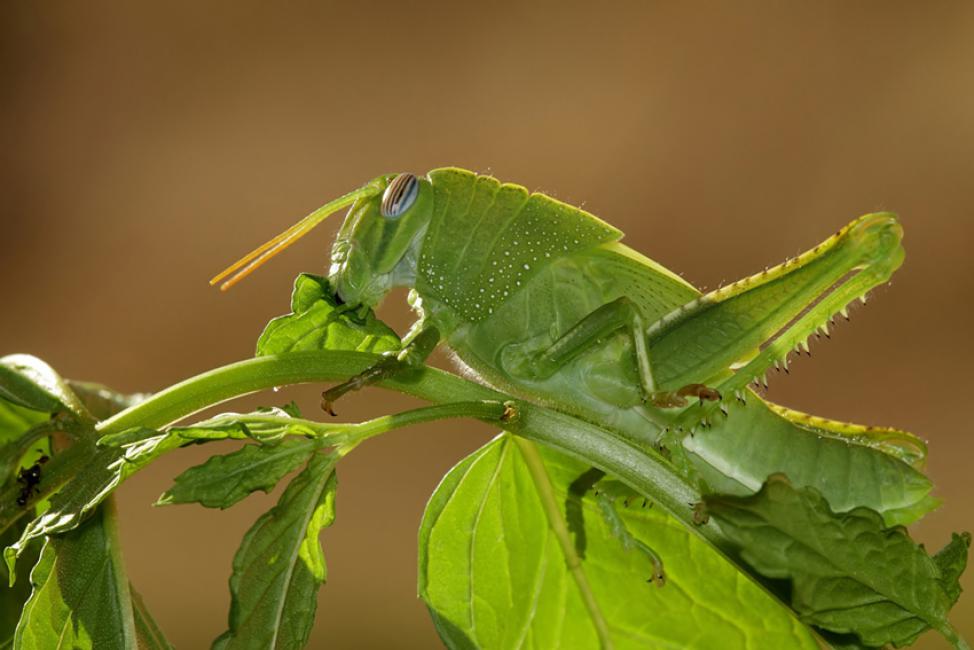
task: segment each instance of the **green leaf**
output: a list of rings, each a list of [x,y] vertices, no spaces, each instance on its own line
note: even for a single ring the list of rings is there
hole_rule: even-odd
[[[581,498],[581,520],[586,538],[584,558],[578,556],[568,535],[564,509],[579,499],[568,487],[589,468],[557,452],[541,448],[542,467],[535,467],[512,435],[503,434],[458,464],[446,475],[427,506],[420,532],[419,593],[429,607],[442,639],[450,648],[599,648],[600,628],[614,648],[818,648],[810,631],[766,591],[696,534],[658,508],[624,507],[619,514],[628,535],[651,548],[662,558],[668,580],[663,588],[650,583],[653,565],[639,548],[629,550],[600,512],[600,506],[591,491]],[[545,477],[540,484],[535,477],[538,471]]]
[[[293,649],[303,647],[309,638],[316,610],[317,591],[326,578],[326,565],[318,538],[320,531],[333,523],[335,516],[335,494],[337,483],[334,468],[339,456],[318,454],[312,457],[305,469],[292,480],[275,507],[263,515],[246,534],[234,559],[230,583],[232,598],[228,630],[213,643],[216,649],[254,648],[267,649]]]
[[[40,487],[45,493],[59,486],[47,478],[53,465],[83,462],[87,470],[78,473],[51,497],[49,509],[28,524],[19,540],[5,549],[4,554],[12,578],[16,560],[33,540],[73,529],[130,476],[164,454],[181,446],[202,440],[227,439],[249,439],[258,435],[264,440],[273,440],[287,434],[322,437],[326,433],[345,430],[348,425],[320,424],[294,418],[284,409],[265,409],[249,415],[225,414],[189,427],[172,429],[168,432],[138,427],[104,437],[100,443],[125,444],[123,448],[96,446],[86,441],[79,441],[65,453],[58,456],[46,467]]]
[[[879,650],[878,646],[868,646],[862,643],[855,634],[848,634],[840,635],[823,631],[820,635],[826,643],[825,647],[831,650]],[[889,646],[883,646],[885,649]]]
[[[124,394],[113,390],[101,384],[71,380],[66,380],[67,384],[88,411],[98,420],[105,420],[123,410],[131,407],[147,399],[150,395],[141,393],[131,394]]]
[[[89,470],[80,472],[50,499],[50,508],[28,523],[19,539],[4,550],[4,554],[12,585],[15,578],[15,563],[32,541],[48,535],[66,532],[78,527],[87,515],[95,510],[110,494],[120,481],[120,473],[113,467],[121,455],[117,449],[97,450],[89,454],[82,453],[83,448],[94,448],[90,443],[78,442],[73,449],[79,458],[85,458]],[[40,487],[46,490],[54,486],[42,477]]]
[[[136,633],[128,584],[120,557],[118,537],[113,515],[109,509],[102,508],[81,526],[65,535],[49,539],[42,550],[40,560],[31,575],[33,592],[23,611],[13,646],[16,650],[95,649],[128,649],[136,647]]]
[[[293,418],[301,418],[302,416],[301,410],[296,402],[292,400],[292,401],[279,408],[280,410]],[[269,408],[258,409],[259,411],[264,412],[276,410],[273,407]]]
[[[19,540],[8,547],[9,539],[4,539],[5,555],[10,584],[15,583],[14,562],[32,540],[49,533],[66,531],[78,525],[85,516],[101,503],[124,478],[166,449],[158,440],[120,452],[116,450],[99,450],[85,440],[80,440],[45,466],[39,488],[43,497],[63,487],[53,499],[53,507],[21,529]],[[79,400],[75,412],[88,418],[92,412],[98,417],[108,417],[141,401],[145,396],[119,394],[101,385],[82,382],[63,382],[44,362],[17,354],[17,363],[7,366],[31,367],[24,377],[41,377],[37,385],[48,384],[51,391],[63,391],[62,397],[67,400]],[[0,399],[0,421],[43,424],[48,414],[38,414]],[[19,461],[26,448],[12,445],[0,451],[0,468],[9,468]],[[11,530],[9,521],[19,517],[22,511],[13,513],[0,504],[1,530]],[[59,473],[71,472],[74,478],[64,487],[56,481]],[[87,420],[74,430],[75,435],[89,432]],[[72,472],[72,465],[85,464],[86,472]],[[37,445],[49,454],[49,442],[37,441]],[[28,453],[37,453],[32,443]],[[15,416],[3,419],[4,413]],[[52,431],[58,429],[52,420]],[[26,462],[34,462],[28,454]]]
[[[172,646],[165,637],[160,628],[149,612],[140,594],[130,585],[135,626],[140,650],[172,650]]]
[[[349,350],[379,353],[395,351],[401,348],[400,339],[393,330],[376,318],[370,309],[363,307],[350,308],[339,304],[326,278],[302,273],[297,277],[292,297],[292,313],[272,320],[266,327],[257,343],[257,356],[280,354],[293,351],[316,350]]]
[[[346,429],[348,425],[324,424],[300,418],[292,405],[284,408],[263,408],[248,414],[224,413],[186,427],[174,427],[169,430],[171,434],[181,436],[184,440],[229,438],[242,440],[255,439],[263,441],[279,439],[289,435],[297,436],[320,437]]]
[[[56,429],[48,415],[19,406],[0,398],[0,485],[16,476],[20,465],[29,460],[28,466],[35,461],[37,449],[43,449],[46,454],[49,450],[48,434]]]
[[[971,544],[971,535],[968,531],[960,534],[953,532],[951,541],[932,558],[937,565],[941,575],[941,583],[952,607],[956,603],[962,591],[959,581],[967,565],[969,548]]]
[[[34,426],[49,419],[49,414],[36,411],[13,403],[4,399],[0,399],[0,446],[19,438],[22,434]]]
[[[930,627],[941,632],[959,647],[961,643],[946,619],[951,600],[941,581],[941,570],[919,545],[912,541],[903,527],[887,528],[879,514],[864,507],[836,515],[819,492],[811,488],[795,489],[783,475],[774,475],[753,497],[705,496],[707,512],[718,521],[729,538],[739,545],[742,558],[763,576],[793,580],[792,606],[805,622],[838,633],[855,633],[865,645],[878,646],[889,643],[901,646],[911,643]],[[956,572],[960,567],[958,544],[949,550],[946,565]]]
[[[276,443],[247,445],[230,454],[211,457],[201,465],[190,468],[176,478],[173,486],[159,498],[157,505],[197,502],[206,507],[226,509],[257,490],[268,492],[285,476],[306,462],[317,446],[317,441],[306,439],[288,439]]]
[[[158,430],[145,427],[137,426],[114,433],[107,434],[98,439],[96,444],[100,447],[118,447],[129,446],[145,442],[163,436],[171,438],[176,437],[171,434],[164,433]],[[226,435],[216,436],[217,439],[227,438]]]
[[[106,434],[97,441],[99,446],[110,447],[127,446],[164,435],[181,444],[204,441],[229,439],[244,440],[274,441],[290,435],[317,438],[325,438],[332,434],[344,432],[350,427],[346,424],[326,424],[300,418],[294,405],[290,404],[282,408],[262,408],[248,414],[224,413],[188,426],[169,428],[165,433],[143,427],[135,427],[115,433]]]
[[[0,564],[0,648],[6,647],[5,644],[12,644],[15,631],[22,610],[31,593],[31,587],[29,581],[23,580],[13,586],[8,586],[9,581],[6,567]],[[5,546],[18,538],[24,526],[13,527],[0,536],[0,546]],[[28,552],[25,564],[32,567],[37,563],[39,547],[34,547]]]
[[[42,537],[66,532],[76,528],[92,512],[127,478],[159,456],[181,445],[184,441],[161,434],[155,437],[122,449],[110,448],[100,448],[87,441],[78,441],[71,448],[55,457],[45,468],[40,486],[44,494],[55,488],[61,487],[50,499],[50,507],[26,526],[19,540],[5,549],[4,554],[11,580],[14,580],[14,565],[31,541]],[[79,472],[63,486],[57,486],[51,479],[50,472],[55,464],[69,464],[73,462],[84,462],[86,470]]]
[[[68,386],[50,366],[38,358],[28,355],[16,354],[0,358],[0,397],[26,408],[46,413],[55,413],[66,409],[82,421],[91,421],[92,417]]]

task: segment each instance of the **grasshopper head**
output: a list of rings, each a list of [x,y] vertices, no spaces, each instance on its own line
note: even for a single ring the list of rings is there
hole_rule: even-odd
[[[357,201],[350,210],[333,246],[329,279],[343,301],[352,304],[376,305],[394,286],[412,285],[415,279],[419,248],[432,214],[433,192],[428,180],[409,174],[400,174],[395,177],[381,177],[382,193]]]
[[[351,206],[333,246],[329,279],[341,299],[349,304],[375,306],[392,287],[410,284],[414,281],[420,243],[432,214],[432,187],[427,179],[408,174],[379,176],[362,187],[322,206],[287,230],[242,258],[211,280],[211,285],[222,281],[221,290],[227,290],[308,232],[331,214],[347,206]]]

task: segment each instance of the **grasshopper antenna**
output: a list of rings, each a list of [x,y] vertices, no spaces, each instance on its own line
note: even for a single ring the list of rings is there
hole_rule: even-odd
[[[255,249],[234,263],[210,280],[211,286],[221,282],[220,291],[226,291],[245,278],[265,263],[309,232],[331,214],[352,204],[359,199],[373,196],[381,190],[371,183],[328,203],[314,211],[280,234]]]

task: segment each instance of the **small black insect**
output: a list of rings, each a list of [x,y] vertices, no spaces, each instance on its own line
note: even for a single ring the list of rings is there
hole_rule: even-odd
[[[40,493],[36,486],[40,483],[41,477],[41,466],[49,460],[48,455],[41,455],[33,465],[27,468],[22,468],[18,474],[17,481],[23,484],[20,494],[17,499],[17,504],[21,506],[26,506],[32,493]]]

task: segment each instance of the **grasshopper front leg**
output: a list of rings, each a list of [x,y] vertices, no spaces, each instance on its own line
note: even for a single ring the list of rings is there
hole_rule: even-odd
[[[544,379],[551,376],[566,364],[587,350],[598,344],[606,337],[623,330],[630,336],[641,386],[647,401],[658,408],[674,408],[687,406],[687,397],[693,396],[703,400],[716,400],[721,398],[719,393],[699,383],[691,383],[672,391],[660,390],[654,377],[643,319],[635,304],[627,297],[621,297],[592,311],[531,361],[529,365],[533,378]]]
[[[333,408],[334,402],[347,393],[352,392],[392,377],[400,373],[422,366],[440,341],[441,336],[436,328],[423,322],[418,322],[404,340],[404,344],[401,350],[395,353],[390,353],[372,366],[350,379],[327,390],[322,393],[322,409],[333,416],[337,415]]]

